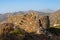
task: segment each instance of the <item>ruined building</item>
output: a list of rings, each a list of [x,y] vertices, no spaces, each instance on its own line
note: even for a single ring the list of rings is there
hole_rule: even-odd
[[[45,31],[49,26],[49,17],[47,16],[40,16],[39,14],[35,13],[29,13],[31,14],[26,14],[14,15],[12,16],[11,14],[8,18],[8,22],[11,23],[12,23],[19,26],[21,28],[25,30],[25,31],[30,33],[33,32],[40,34],[44,32],[42,31]]]

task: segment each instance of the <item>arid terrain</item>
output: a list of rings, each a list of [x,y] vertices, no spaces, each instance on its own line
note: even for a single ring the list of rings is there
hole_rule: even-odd
[[[55,11],[51,12],[53,11],[46,11],[48,12],[43,11],[45,12],[40,11],[42,12],[38,11],[28,10],[30,11],[22,11],[11,13],[0,14],[0,40],[60,40],[60,10]]]

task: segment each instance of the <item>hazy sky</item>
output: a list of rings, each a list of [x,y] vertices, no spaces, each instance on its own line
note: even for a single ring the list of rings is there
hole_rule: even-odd
[[[60,0],[0,0],[0,13],[10,12],[19,11],[32,10],[30,9],[35,10],[48,9],[50,9],[55,10],[60,9]]]

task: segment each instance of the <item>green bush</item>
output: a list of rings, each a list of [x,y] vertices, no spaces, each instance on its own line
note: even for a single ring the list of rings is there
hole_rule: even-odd
[[[54,26],[54,28],[59,28],[60,30],[60,25],[58,26]]]
[[[23,35],[24,33],[25,32],[21,29],[14,29],[14,30],[9,33],[12,34],[16,34],[14,35],[21,34]]]

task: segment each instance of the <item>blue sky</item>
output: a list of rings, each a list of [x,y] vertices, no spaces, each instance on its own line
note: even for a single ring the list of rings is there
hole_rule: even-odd
[[[35,10],[50,9],[55,10],[56,10],[60,9],[60,0],[0,0],[0,13],[12,12],[19,11],[23,11],[32,10],[30,9]]]

